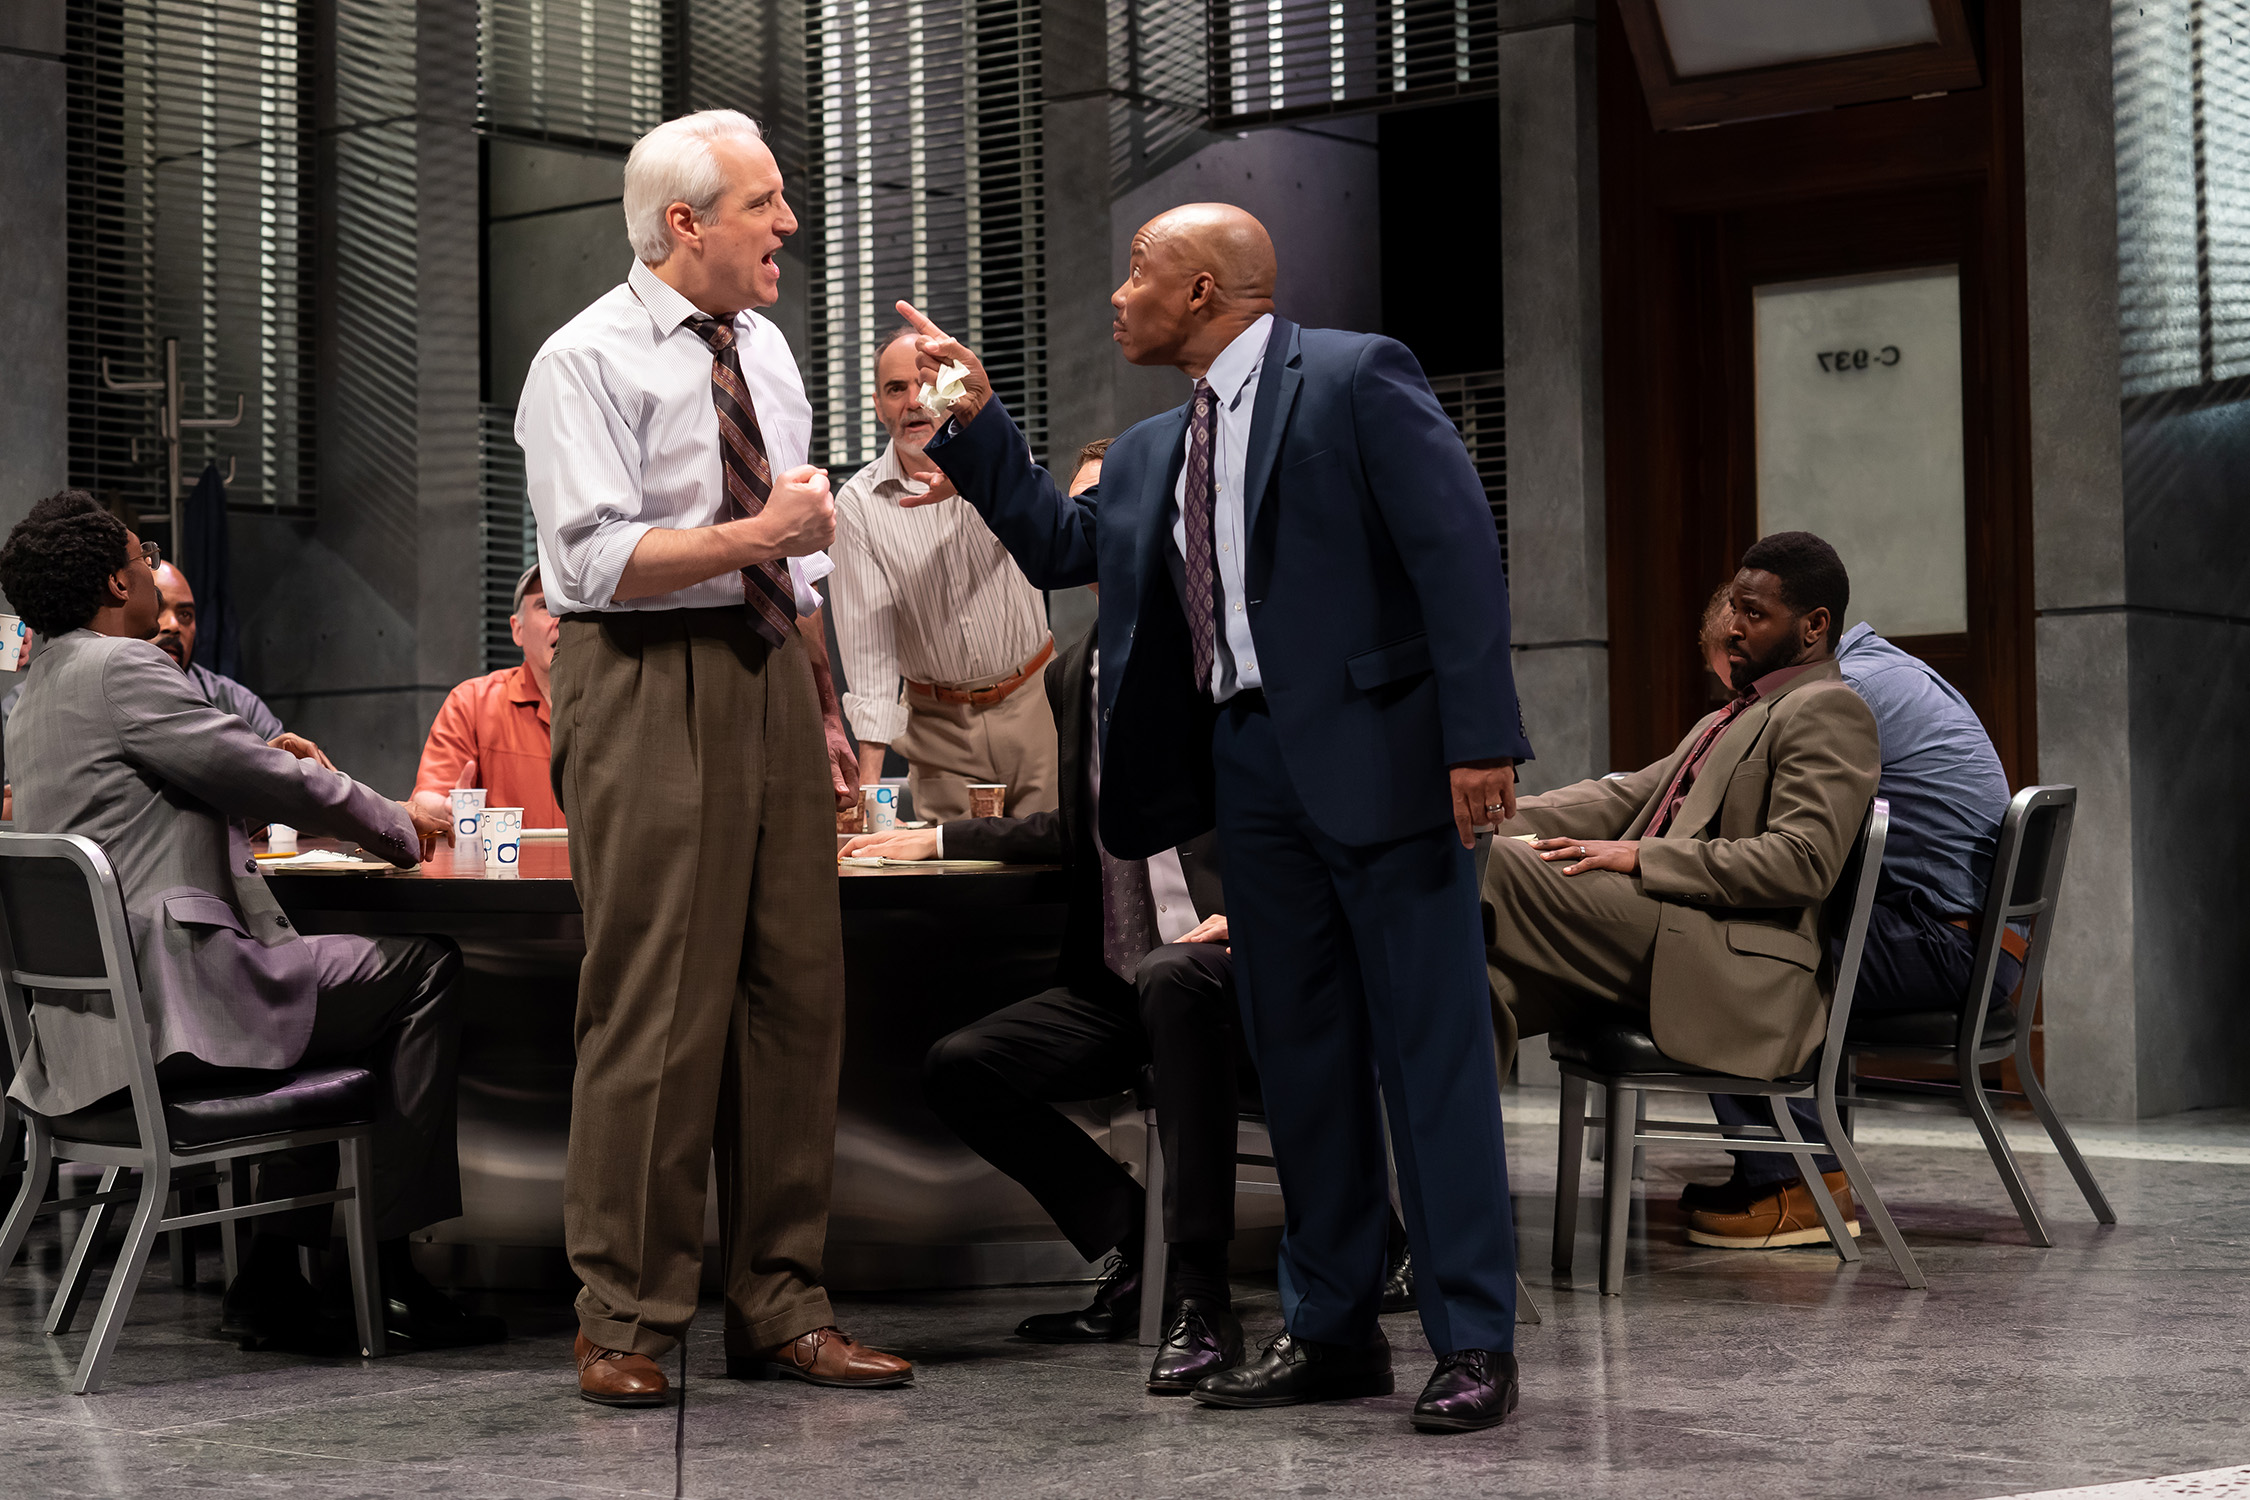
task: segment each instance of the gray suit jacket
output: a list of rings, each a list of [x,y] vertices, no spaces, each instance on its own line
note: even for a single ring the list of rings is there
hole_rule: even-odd
[[[317,998],[313,959],[258,873],[246,830],[274,821],[354,841],[405,868],[418,864],[419,844],[405,809],[345,776],[265,745],[240,718],[216,707],[154,644],[79,631],[51,640],[34,663],[5,732],[18,830],[87,836],[102,848],[119,877],[157,1061],[183,1052],[217,1066],[271,1069],[295,1065],[310,1038]],[[42,998],[37,1045],[9,1094],[48,1116],[81,1108],[128,1085],[112,1045],[107,996]]]

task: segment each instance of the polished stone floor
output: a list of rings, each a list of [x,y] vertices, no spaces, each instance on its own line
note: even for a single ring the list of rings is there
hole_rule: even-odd
[[[917,1386],[890,1393],[837,1393],[721,1379],[716,1307],[706,1307],[689,1345],[686,1415],[601,1410],[574,1398],[568,1352],[572,1322],[562,1298],[488,1296],[517,1334],[499,1348],[353,1362],[242,1354],[215,1334],[217,1285],[177,1291],[157,1266],[142,1289],[103,1395],[74,1399],[64,1389],[81,1337],[47,1340],[37,1326],[57,1257],[51,1228],[0,1285],[0,1495],[606,1496],[611,1495],[1051,1495],[2002,1496],[2171,1475],[2196,1478],[2101,1493],[2250,1494],[2250,1359],[2250,1111],[2215,1112],[2081,1132],[2122,1223],[2098,1229],[2052,1154],[2027,1152],[2027,1169],[2056,1230],[2053,1249],[2031,1249],[1967,1127],[1945,1119],[1869,1128],[1865,1152],[1930,1280],[1928,1293],[1904,1291],[1871,1231],[1864,1264],[1843,1269],[1825,1249],[1738,1254],[1687,1248],[1671,1201],[1681,1181],[1722,1177],[1724,1161],[1697,1146],[1651,1146],[1624,1298],[1595,1293],[1594,1202],[1585,1204],[1575,1286],[1556,1286],[1548,1274],[1556,1096],[1513,1090],[1507,1102],[1527,1276],[1546,1321],[1521,1329],[1524,1405],[1503,1430],[1464,1437],[1417,1437],[1405,1419],[1430,1357],[1412,1316],[1386,1319],[1401,1374],[1399,1395],[1336,1407],[1228,1414],[1143,1395],[1138,1350],[1037,1348],[1007,1336],[1024,1311],[1069,1305],[1083,1289],[1050,1288],[847,1299],[840,1312],[852,1332],[917,1360]],[[1243,1280],[1237,1295],[1254,1334],[1277,1324],[1272,1281]]]

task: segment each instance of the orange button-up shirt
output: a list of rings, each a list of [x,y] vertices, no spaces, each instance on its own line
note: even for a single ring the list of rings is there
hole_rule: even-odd
[[[549,705],[539,693],[526,666],[520,665],[460,683],[448,696],[433,722],[419,765],[415,790],[444,794],[459,784],[464,766],[475,761],[475,777],[467,784],[487,790],[490,807],[522,807],[525,828],[567,826],[553,789],[550,772],[551,740]]]

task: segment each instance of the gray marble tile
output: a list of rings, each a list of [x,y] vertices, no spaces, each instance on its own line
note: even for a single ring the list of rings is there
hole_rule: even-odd
[[[2026,1158],[2058,1243],[2032,1249],[1980,1150],[1871,1145],[1866,1154],[1931,1281],[1928,1293],[1905,1291],[1871,1234],[1862,1265],[1843,1267],[1825,1248],[1733,1255],[1687,1247],[1675,1200],[1681,1182],[1722,1177],[1726,1158],[1699,1146],[1653,1147],[1635,1208],[1626,1297],[1595,1293],[1598,1166],[1588,1164],[1573,1284],[1547,1275],[1556,1131],[1525,1098],[1511,1134],[1524,1264],[1547,1321],[1518,1331],[1525,1404],[1505,1429],[1463,1438],[1418,1437],[1405,1419],[1432,1357],[1414,1317],[1386,1318],[1401,1388],[1391,1397],[1313,1409],[1231,1414],[1146,1396],[1138,1348],[1029,1346],[1009,1333],[1024,1313],[1072,1305],[1085,1289],[1051,1287],[849,1298],[838,1313],[853,1333],[918,1362],[913,1389],[863,1394],[724,1380],[717,1307],[706,1307],[689,1344],[683,1492],[698,1496],[874,1490],[905,1495],[1204,1496],[1505,1494],[1530,1496],[1866,1494],[1990,1497],[2240,1463],[2250,1241],[2250,1166],[2111,1158],[2095,1165],[2124,1222],[2095,1227],[2056,1158]],[[8,1496],[147,1494],[532,1497],[671,1495],[677,1412],[612,1412],[575,1399],[568,1350],[573,1321],[562,1297],[492,1297],[518,1335],[503,1347],[360,1362],[242,1354],[215,1334],[218,1288],[172,1289],[159,1265],[145,1281],[104,1395],[82,1400],[64,1390],[84,1334],[48,1341],[37,1329],[57,1263],[52,1229],[0,1285],[0,1439]],[[2250,1142],[2250,1118],[2239,1111],[2122,1127],[2121,1142]],[[1279,1326],[1271,1278],[1238,1282],[1238,1303],[1254,1339]]]

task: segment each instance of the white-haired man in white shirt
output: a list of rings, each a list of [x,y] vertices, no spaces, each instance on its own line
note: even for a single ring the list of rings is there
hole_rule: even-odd
[[[549,606],[561,623],[551,671],[554,782],[568,820],[586,943],[576,1027],[578,1061],[565,1181],[565,1242],[582,1287],[576,1355],[582,1397],[611,1406],[658,1406],[671,1396],[655,1357],[677,1345],[696,1309],[703,1247],[707,1160],[717,1155],[729,1374],[845,1387],[904,1384],[912,1366],[838,1332],[822,1282],[843,1017],[842,949],[834,874],[834,814],[856,792],[856,767],[830,684],[812,582],[825,574],[836,521],[826,473],[806,463],[812,414],[784,336],[756,311],[779,297],[777,251],[798,226],[758,127],[736,111],[706,111],[666,122],[640,139],[625,166],[624,212],[635,259],[628,278],[548,339],[528,374],[517,417]]]

